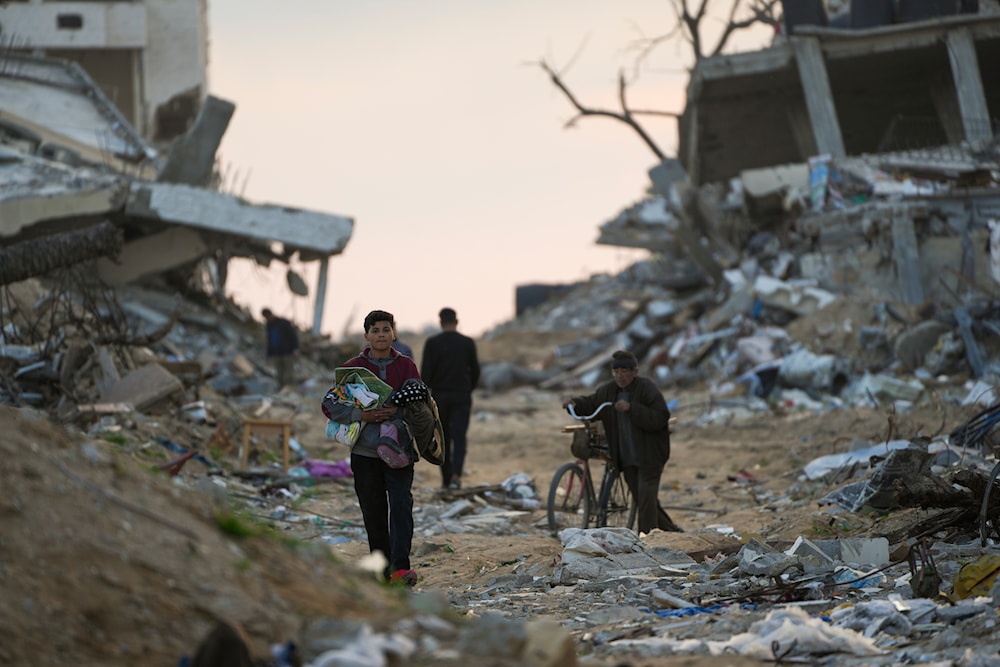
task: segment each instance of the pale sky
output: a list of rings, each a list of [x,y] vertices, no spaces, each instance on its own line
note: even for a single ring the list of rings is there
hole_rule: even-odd
[[[231,179],[227,189],[255,203],[273,203],[353,217],[356,228],[343,254],[332,258],[323,330],[338,340],[345,325],[358,334],[365,314],[376,307],[394,312],[401,332],[437,325],[437,310],[446,305],[458,311],[460,330],[474,337],[514,316],[514,289],[519,284],[573,282],[599,272],[619,272],[642,253],[595,244],[598,226],[643,197],[655,156],[626,125],[604,118],[583,118],[574,129],[563,129],[575,111],[534,63],[543,58],[560,68],[574,62],[563,77],[583,104],[616,110],[618,69],[632,67],[636,56],[626,49],[633,40],[662,33],[671,25],[667,0],[300,0],[286,4],[253,0],[209,0],[210,94],[235,102],[237,108],[219,153]],[[632,108],[680,111],[683,107],[685,51],[668,45],[657,51],[628,93]],[[284,273],[253,268],[230,273],[229,290],[257,316],[263,305],[308,327],[312,317],[312,300],[294,297],[285,289]],[[671,118],[648,121],[647,127],[666,152],[676,150],[676,123]]]

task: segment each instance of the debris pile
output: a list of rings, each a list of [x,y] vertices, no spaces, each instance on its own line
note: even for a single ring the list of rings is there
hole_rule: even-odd
[[[816,165],[752,170],[733,180],[725,192],[713,184],[684,195],[686,185],[673,184],[678,199],[694,199],[713,214],[697,218],[662,194],[629,209],[602,228],[601,242],[646,247],[655,253],[617,276],[599,275],[496,330],[530,326],[542,331],[573,330],[583,333],[578,341],[554,349],[539,386],[555,389],[596,384],[605,378],[604,365],[612,350],[625,347],[638,353],[646,370],[668,391],[706,384],[720,400],[740,400],[751,409],[766,409],[766,400],[818,405],[895,404],[901,411],[932,389],[964,377],[978,382],[967,399],[988,406],[993,400],[988,390],[1000,372],[996,359],[1000,329],[995,296],[1000,257],[990,244],[991,229],[1000,223],[1000,188],[992,174],[1000,173],[1000,144],[994,142],[978,151],[951,150],[948,160],[930,161],[928,155],[893,154],[822,161],[822,178]],[[683,232],[696,219],[704,221],[698,232],[715,247],[712,263],[722,268],[719,282],[693,260]]]
[[[990,123],[963,113],[996,101],[993,79],[979,79],[976,56],[996,52],[995,15],[951,18],[844,37],[804,25],[772,51],[705,59],[695,72],[681,142],[690,178],[679,160],[666,160],[650,173],[654,193],[601,227],[599,243],[650,250],[650,259],[566,289],[531,288],[552,298],[487,334],[482,341],[566,333],[537,364],[484,357],[480,396],[531,387],[524,403],[499,416],[477,405],[475,420],[531,419],[562,392],[603,382],[612,350],[629,348],[667,394],[685,432],[673,444],[705,449],[702,428],[730,447],[727,458],[798,419],[811,431],[782,444],[781,480],[765,483],[752,467],[712,472],[665,484],[660,493],[699,521],[691,533],[638,535],[627,528],[567,528],[553,535],[545,518],[547,469],[503,473],[504,481],[454,490],[417,489],[415,555],[421,571],[462,558],[448,542],[466,536],[526,545],[517,557],[478,565],[467,579],[442,575],[435,589],[400,594],[407,612],[380,623],[338,616],[366,588],[353,581],[330,602],[310,585],[336,575],[329,554],[346,554],[374,572],[344,450],[323,440],[317,402],[332,369],[362,344],[304,335],[298,383],[279,392],[263,354],[263,327],[223,295],[229,258],[320,260],[323,287],[327,259],[343,250],[354,226],[349,218],[246,203],[209,188],[215,151],[190,152],[221,139],[232,105],[211,97],[162,161],[79,67],[14,52],[0,78],[0,100],[16,112],[0,133],[0,416],[22,440],[0,440],[5,459],[0,518],[11,523],[0,543],[1,618],[18,643],[0,645],[0,662],[31,662],[32,651],[51,644],[63,657],[92,642],[107,664],[130,664],[152,643],[161,658],[211,621],[250,620],[255,638],[295,632],[300,659],[322,665],[484,661],[571,667],[584,654],[603,660],[683,655],[834,664],[995,664],[1000,601],[999,358],[1000,147]],[[935,90],[935,106],[963,108],[935,145],[847,156],[837,118],[812,117],[807,138],[802,109],[789,109],[799,161],[784,138],[761,150],[725,139],[738,127],[713,114],[734,72],[745,79],[745,104],[757,104],[754,79],[772,89],[772,67],[824,73],[795,78],[795,105],[833,101],[823,58],[850,64],[874,49],[940,49],[946,41],[957,91]],[[830,412],[877,413],[887,426],[877,435],[845,427],[819,457],[798,460]],[[25,106],[44,94],[91,124],[71,143],[43,117],[31,124]],[[236,542],[261,528],[319,549],[296,554]],[[50,588],[45,576],[8,567],[12,558],[74,564]],[[181,594],[197,601],[168,633],[149,632]],[[489,444],[515,455],[536,445],[501,431]],[[87,607],[68,611],[60,593],[84,589]],[[763,515],[781,529],[751,531],[747,517]],[[114,137],[112,161],[92,137]],[[722,510],[689,498],[713,492]],[[71,491],[98,499],[95,515]],[[815,522],[807,531],[791,522],[797,512]],[[276,574],[252,562],[257,557],[280,565]],[[309,290],[290,273],[292,292]]]

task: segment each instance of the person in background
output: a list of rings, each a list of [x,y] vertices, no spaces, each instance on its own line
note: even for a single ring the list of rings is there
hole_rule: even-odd
[[[392,347],[402,354],[411,358],[414,359],[412,348],[409,345],[397,339],[392,342]]]
[[[621,471],[636,501],[637,509],[637,530],[641,533],[650,533],[654,528],[674,532],[683,532],[672,520],[659,503],[658,494],[662,472],[670,455],[669,409],[661,392],[651,380],[639,375],[637,358],[631,351],[621,350],[612,353],[611,368],[613,380],[599,386],[593,394],[562,399],[563,409],[573,406],[578,415],[592,414],[602,403],[609,402],[614,406],[604,408],[598,416],[603,425],[614,465]]]
[[[283,387],[294,383],[294,371],[295,361],[298,356],[299,345],[298,334],[296,329],[289,320],[275,316],[269,308],[264,308],[261,313],[265,321],[266,335],[266,355],[272,362],[274,366],[279,389]]]
[[[388,581],[414,586],[419,578],[409,564],[414,529],[412,484],[414,479],[414,459],[384,454],[386,436],[397,440],[405,436],[396,431],[390,421],[402,418],[403,409],[387,402],[380,407],[364,410],[333,400],[328,396],[321,404],[327,418],[341,423],[362,422],[362,429],[351,451],[350,463],[354,478],[354,487],[362,513],[371,554],[379,550],[386,558],[387,564],[383,574]],[[420,378],[415,362],[391,347],[395,336],[395,320],[391,313],[381,310],[372,310],[364,319],[364,336],[366,344],[361,354],[344,362],[341,366],[366,368],[395,390],[399,390],[407,379]]]
[[[441,466],[443,488],[461,489],[461,482],[467,450],[467,432],[470,420],[472,404],[472,392],[479,380],[480,370],[475,341],[457,331],[458,322],[455,310],[445,307],[438,312],[442,332],[426,339],[421,360],[421,373],[423,380],[430,388],[438,409],[444,431],[444,460]]]

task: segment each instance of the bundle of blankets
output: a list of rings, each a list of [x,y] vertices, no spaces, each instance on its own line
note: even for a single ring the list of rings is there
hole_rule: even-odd
[[[335,383],[328,391],[324,399],[328,399],[364,410],[381,406],[392,392],[392,388],[366,368],[340,367],[335,370]],[[360,421],[343,424],[329,419],[326,430],[327,437],[351,448],[357,441],[363,425]]]

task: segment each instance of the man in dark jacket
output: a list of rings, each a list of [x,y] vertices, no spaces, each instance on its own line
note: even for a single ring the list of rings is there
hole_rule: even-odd
[[[563,408],[573,406],[577,414],[592,414],[603,402],[614,404],[604,408],[599,414],[609,445],[610,453],[616,467],[621,471],[636,500],[638,532],[647,534],[655,528],[667,531],[682,532],[659,504],[658,494],[662,472],[670,454],[669,410],[662,394],[652,381],[639,375],[637,358],[632,352],[620,350],[613,353],[611,368],[614,380],[601,385],[592,395],[567,398],[562,401]]]
[[[395,349],[400,353],[413,359],[414,357],[413,352],[411,347],[405,343],[397,339],[398,340],[393,341],[392,346]]]
[[[427,339],[424,346],[421,362],[421,378],[430,387],[438,409],[444,431],[444,458],[441,468],[443,488],[460,488],[467,448],[467,432],[470,420],[472,403],[472,392],[479,380],[480,370],[475,341],[457,331],[458,322],[456,312],[450,308],[444,308],[438,313],[442,332]]]
[[[296,329],[289,320],[275,316],[269,308],[264,308],[261,313],[265,320],[267,341],[266,348],[266,355],[274,363],[279,389],[294,382],[294,365],[298,352],[299,346],[298,335]]]

